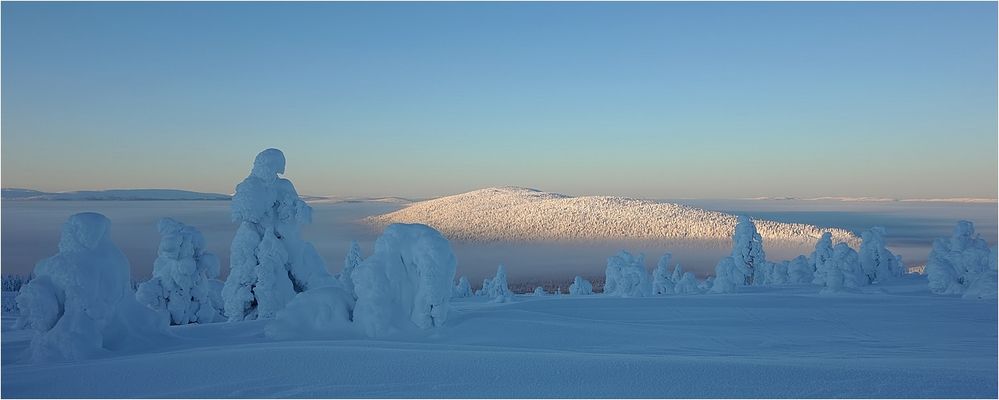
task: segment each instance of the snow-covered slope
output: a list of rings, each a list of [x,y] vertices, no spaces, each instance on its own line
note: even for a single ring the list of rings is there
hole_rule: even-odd
[[[5,188],[0,191],[3,200],[74,200],[78,201],[85,200],[229,200],[231,196],[224,194],[196,192],[171,189],[119,189],[92,191],[77,191],[52,193],[26,189]]]
[[[518,296],[515,302],[496,304],[481,296],[454,300],[445,326],[425,333],[372,340],[359,337],[318,340],[274,341],[263,337],[264,320],[170,327],[175,339],[152,351],[116,353],[82,362],[26,364],[20,359],[28,341],[24,331],[10,329],[10,319],[3,319],[1,396],[8,398],[229,398],[274,398],[303,397],[341,398],[829,398],[994,398],[996,394],[996,302],[930,295],[921,277],[910,277],[882,288],[884,293],[817,295],[818,288],[810,285],[768,289],[754,288],[738,294],[639,298],[616,298],[605,296]]]
[[[368,223],[379,225],[398,222],[427,224],[434,227],[451,240],[480,242],[501,241],[584,241],[629,240],[660,242],[698,240],[729,241],[736,223],[736,216],[677,204],[629,198],[602,196],[574,197],[518,187],[501,187],[484,189],[415,203],[399,211],[367,218]],[[824,230],[831,232],[835,242],[845,241],[856,247],[859,243],[857,237],[848,231],[834,228],[829,229],[803,224],[756,220],[757,228],[768,245],[809,245],[814,243]]]

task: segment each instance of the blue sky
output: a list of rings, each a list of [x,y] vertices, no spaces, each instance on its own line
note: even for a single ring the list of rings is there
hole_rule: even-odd
[[[26,3],[2,3],[2,186],[55,190],[164,187],[228,193],[247,173],[254,154],[269,146],[283,149],[288,159],[287,175],[304,194],[433,196],[498,185],[520,185],[573,194],[609,194],[659,198],[787,196],[996,197],[997,185],[997,34],[996,3]]]

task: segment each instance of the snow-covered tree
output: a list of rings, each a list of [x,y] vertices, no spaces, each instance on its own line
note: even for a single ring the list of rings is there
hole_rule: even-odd
[[[680,280],[676,284],[674,288],[674,293],[679,295],[692,294],[696,294],[700,293],[700,284],[693,273],[689,272],[685,272]]]
[[[420,224],[391,224],[375,242],[374,253],[359,265],[352,275],[357,299],[353,312],[353,320],[370,336],[383,336],[412,327],[425,329],[442,326],[446,321],[456,268],[456,261],[448,242],[439,232],[428,226]]]
[[[664,295],[673,293],[674,282],[672,279],[668,270],[671,259],[671,253],[665,253],[659,260],[656,268],[653,273],[653,295]]]
[[[901,263],[900,258],[887,249],[883,237],[885,233],[885,229],[881,227],[875,227],[862,233],[862,242],[859,253],[860,262],[864,272],[868,279],[868,283],[881,283],[903,275],[905,271],[904,265]]]
[[[505,269],[503,265],[498,265],[496,275],[492,278],[486,278],[483,283],[483,286],[477,294],[488,297],[494,302],[507,302],[513,300],[513,294],[508,285]]]
[[[223,288],[224,309],[230,321],[272,317],[298,293],[308,289],[337,284],[313,246],[301,239],[300,227],[311,222],[311,207],[301,200],[291,182],[278,176],[285,172],[285,157],[279,149],[267,149],[256,155],[250,175],[238,185],[231,202],[232,220],[240,224],[231,246],[230,272]]]
[[[774,286],[787,285],[789,278],[790,261],[783,261],[778,263],[769,263],[766,280],[766,285]]]
[[[589,295],[593,294],[593,288],[591,282],[585,279],[580,276],[576,276],[573,282],[569,288],[569,295]]]
[[[473,295],[470,282],[467,277],[461,276],[456,286],[454,286],[452,297],[459,298],[470,297]]]
[[[973,223],[969,221],[958,221],[951,237],[935,240],[926,265],[926,272],[928,276],[930,290],[937,294],[964,294],[977,281],[990,274],[994,274],[996,267],[995,249],[990,249],[985,240],[975,233]],[[995,283],[982,281],[975,286],[977,292]],[[982,297],[995,297],[995,294],[988,294]],[[979,293],[973,293],[971,297],[979,297]],[[983,279],[993,279],[987,277]]]
[[[29,350],[31,358],[36,361],[63,360],[77,360],[95,357],[107,352],[127,347],[132,348],[165,333],[166,324],[154,312],[137,301],[130,287],[130,267],[125,255],[110,239],[110,222],[105,216],[95,213],[81,213],[71,216],[63,226],[57,254],[41,261],[35,266],[33,279],[22,288],[16,298],[21,314],[16,325],[34,331]]]
[[[202,233],[195,228],[169,218],[162,218],[158,224],[158,230],[161,236],[157,259],[153,263],[153,278],[139,285],[136,296],[140,303],[161,312],[170,324],[177,325],[200,322],[206,323],[223,321],[223,303],[221,297],[222,282],[217,279],[220,272],[219,260],[215,255],[207,251],[206,243]]]
[[[745,216],[739,216],[738,221],[733,234],[733,247],[731,256],[737,268],[738,273],[742,274],[744,278],[744,285],[764,284],[765,278],[765,271],[766,259],[761,236],[757,231],[756,227],[752,220]]]
[[[535,296],[546,296],[547,294],[543,287],[539,286],[538,286],[534,289],[533,294]]]
[[[788,283],[793,284],[812,283],[814,276],[814,269],[805,255],[800,255],[792,260],[791,260],[787,268],[788,276]]]
[[[732,293],[736,291],[738,287],[745,285],[745,277],[737,267],[732,257],[725,257],[717,263],[715,270],[715,277],[710,292],[713,293]]]
[[[812,283],[819,285],[824,285],[825,280],[824,276],[819,276],[819,270],[833,255],[832,235],[828,232],[824,232],[818,241],[816,242],[814,251],[811,254],[809,260],[811,268],[813,272],[813,278]]]
[[[345,257],[343,270],[338,276],[338,278],[344,288],[356,299],[352,279],[353,270],[363,261],[363,258],[360,247],[357,241],[352,241],[348,251]]]
[[[997,279],[999,279],[999,274],[997,274],[997,247],[992,247],[990,253],[988,264],[989,268],[976,278],[972,280],[963,296],[965,298],[988,299],[997,299]]]
[[[822,293],[828,293],[854,289],[867,284],[867,278],[862,269],[857,252],[850,247],[845,243],[838,243],[833,249],[832,257],[822,264],[815,273],[816,279],[821,279]]]
[[[612,296],[631,297],[637,297],[650,296],[652,289],[648,274],[644,265],[644,255],[634,256],[623,250],[616,255],[608,258],[608,263],[605,272],[605,277],[604,293]]]

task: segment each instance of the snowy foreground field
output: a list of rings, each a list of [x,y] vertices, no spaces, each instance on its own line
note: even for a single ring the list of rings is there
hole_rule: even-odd
[[[362,337],[303,341],[274,341],[263,336],[264,320],[170,327],[170,338],[142,349],[80,362],[29,364],[22,359],[30,337],[27,331],[12,330],[13,318],[4,317],[2,341],[2,397],[21,397],[807,397],[997,397],[996,300],[976,301],[929,294],[924,276],[908,276],[887,286],[864,288],[868,293],[819,295],[817,287],[746,288],[737,294],[619,298],[602,296],[519,296],[511,303],[490,303],[482,297],[455,299],[446,325],[413,336],[366,339]]]

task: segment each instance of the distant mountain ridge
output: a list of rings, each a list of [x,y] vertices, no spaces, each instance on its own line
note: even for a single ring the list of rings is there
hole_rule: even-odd
[[[398,211],[366,218],[366,222],[375,225],[385,225],[391,223],[422,223],[435,227],[451,240],[478,242],[511,241],[588,241],[633,240],[658,242],[700,240],[729,241],[738,218],[733,215],[678,204],[631,198],[606,196],[587,196],[575,197],[519,187],[495,187],[414,203]],[[835,242],[846,242],[859,247],[859,238],[847,230],[836,228],[824,228],[798,223],[784,223],[766,220],[753,220],[765,242],[798,246],[814,244],[823,232],[830,232]]]
[[[229,200],[232,196],[225,194],[197,192],[173,189],[122,189],[62,192],[45,192],[29,189],[5,188],[0,190],[0,197],[4,200],[21,200],[25,201],[36,200],[67,201],[148,200]]]

